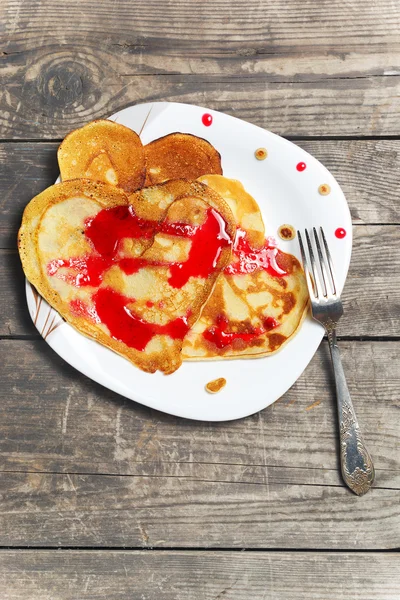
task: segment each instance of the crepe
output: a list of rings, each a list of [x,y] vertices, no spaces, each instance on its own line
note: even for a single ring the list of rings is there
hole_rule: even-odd
[[[182,341],[188,330],[197,320],[219,274],[230,261],[232,244],[235,234],[235,221],[230,209],[218,194],[199,182],[177,181],[146,189],[128,199],[121,189],[99,182],[81,179],[56,184],[35,197],[25,209],[19,236],[19,251],[26,276],[44,298],[76,329],[115,351],[146,371],[171,373],[180,366]]]
[[[266,356],[280,349],[296,332],[306,311],[308,303],[308,293],[304,274],[296,257],[278,250],[276,243],[272,238],[264,239],[264,226],[260,210],[256,202],[244,189],[240,182],[217,175],[201,176],[200,180],[219,193],[229,205],[236,219],[237,233],[231,262],[218,279],[213,292],[202,312],[201,317],[188,333],[184,341],[182,352],[184,359],[246,358]]]
[[[172,179],[182,179],[194,180],[205,174],[222,174],[221,157],[217,150],[207,141],[202,138],[186,133],[172,133],[151,142],[144,147],[146,160],[146,186],[157,184]]]
[[[73,131],[67,135],[58,150],[58,159],[62,181],[80,178],[85,178],[106,183],[120,187],[128,193],[132,192],[142,187],[145,179],[145,157],[142,143],[138,135],[127,127],[109,120],[95,120],[80,128]]]

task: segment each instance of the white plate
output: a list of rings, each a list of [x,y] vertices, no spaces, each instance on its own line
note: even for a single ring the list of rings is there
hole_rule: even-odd
[[[174,103],[161,102],[134,106],[124,109],[110,118],[139,132],[144,144],[169,133],[178,131],[191,133],[208,139],[221,153],[224,176],[239,179],[261,207],[268,235],[275,236],[280,225],[287,223],[298,229],[320,225],[324,227],[335,264],[339,290],[343,288],[351,257],[352,233],[350,213],[344,195],[335,179],[321,163],[294,144],[270,132],[225,114],[196,106]],[[308,316],[296,336],[278,353],[269,357],[250,360],[219,360],[203,362],[186,362],[173,375],[149,374],[141,371],[119,355],[80,334],[61,319],[57,313],[33,293],[31,286],[27,282],[27,297],[29,310],[37,328],[49,345],[71,365],[95,381],[128,398],[162,411],[186,418],[211,421],[238,419],[254,413],[273,403],[293,385],[310,361],[323,338],[323,329]],[[207,382],[223,376],[227,381],[225,388],[216,395],[209,395],[204,387]],[[279,241],[282,249],[299,257],[298,243],[296,239],[290,242]],[[262,161],[255,160],[254,152],[259,146],[267,149],[268,157]],[[328,196],[319,195],[318,189],[321,184],[328,184],[332,190]],[[342,227],[348,234],[342,239],[335,238],[335,230]],[[212,123],[206,126],[202,120],[205,114],[211,115]],[[306,167],[302,172],[297,169],[298,163],[305,163]]]

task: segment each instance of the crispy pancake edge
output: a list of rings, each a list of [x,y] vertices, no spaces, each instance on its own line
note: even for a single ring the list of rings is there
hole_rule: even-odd
[[[146,161],[146,174],[145,187],[163,183],[168,180],[181,178],[191,180],[196,179],[202,175],[211,174],[218,174],[222,175],[221,156],[214,146],[207,139],[188,133],[178,132],[174,132],[156,139],[144,146]],[[152,175],[149,169],[158,167],[159,163],[155,158],[158,152],[168,152],[168,142],[175,142],[179,139],[182,144],[182,148],[186,144],[188,148],[188,155],[192,155],[192,159],[197,155],[193,151],[197,144],[197,152],[202,153],[206,152],[208,155],[208,160],[210,167],[206,171],[202,170],[193,176],[189,177],[187,172],[183,171],[178,175],[175,173],[170,177],[160,179],[156,174]]]
[[[127,193],[131,193],[144,185],[146,174],[146,165],[144,147],[138,134],[128,127],[107,119],[97,119],[68,133],[58,148],[57,154],[61,177],[63,181],[85,177],[84,165],[80,164],[76,165],[71,164],[73,159],[65,156],[66,151],[70,154],[74,154],[74,148],[79,147],[83,143],[90,158],[90,148],[88,141],[92,138],[104,136],[103,146],[119,178],[117,186],[121,188]],[[124,152],[119,149],[113,150],[113,145],[122,143],[121,138],[125,147]]]

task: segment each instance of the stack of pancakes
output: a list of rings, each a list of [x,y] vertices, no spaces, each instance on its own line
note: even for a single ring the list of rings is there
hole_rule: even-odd
[[[44,298],[77,330],[117,352],[145,371],[171,373],[185,360],[265,356],[278,350],[297,330],[307,307],[307,290],[302,270],[296,258],[279,250],[273,240],[265,238],[264,224],[258,205],[238,181],[222,177],[221,156],[208,141],[189,134],[173,133],[143,146],[138,135],[126,127],[107,120],[98,120],[70,133],[61,144],[58,154],[62,182],[52,186],[34,198],[25,209],[18,239],[20,255],[26,276]]]

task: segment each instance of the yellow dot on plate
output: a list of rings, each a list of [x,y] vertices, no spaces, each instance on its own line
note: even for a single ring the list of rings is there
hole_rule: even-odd
[[[290,225],[288,224],[284,224],[279,227],[278,232],[280,238],[286,241],[294,239],[296,235],[295,229]]]
[[[226,384],[226,379],[224,378],[218,378],[214,380],[207,383],[205,387],[208,392],[213,394],[219,392]]]
[[[331,190],[330,186],[327,184],[321,184],[318,189],[319,194],[324,196],[329,194]]]
[[[258,148],[255,152],[255,156],[257,160],[264,160],[267,158],[268,154],[266,148]]]

